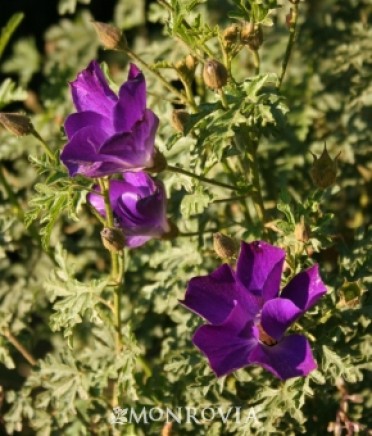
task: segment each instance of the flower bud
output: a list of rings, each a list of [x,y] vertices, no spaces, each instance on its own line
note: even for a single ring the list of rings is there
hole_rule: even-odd
[[[337,160],[340,154],[340,152],[333,161],[328,153],[325,144],[322,155],[318,158],[315,154],[312,153],[314,160],[310,173],[314,183],[318,188],[324,189],[332,185],[336,181],[337,169]]]
[[[192,55],[190,54],[186,56],[185,60],[185,64],[190,73],[194,74],[197,64],[198,63],[196,58]]]
[[[123,231],[121,229],[112,227],[106,227],[100,232],[101,236],[102,242],[105,248],[111,252],[116,252],[120,251],[124,248],[125,244],[125,239]]]
[[[35,132],[34,128],[30,120],[27,116],[21,114],[11,113],[0,113],[0,124],[11,133],[17,136],[23,136],[31,134]]]
[[[300,222],[295,225],[295,228],[294,233],[296,240],[302,242],[306,242],[309,240],[310,234],[310,230],[309,226],[305,223],[304,217],[302,215]]]
[[[224,46],[227,47],[238,42],[239,32],[239,26],[235,24],[232,24],[225,29],[222,35],[222,38]]]
[[[171,123],[174,128],[179,132],[184,133],[186,125],[190,117],[189,113],[186,110],[180,109],[176,110],[173,110],[171,119]]]
[[[206,85],[210,88],[216,90],[220,89],[226,85],[228,76],[227,70],[223,64],[218,61],[214,59],[210,59],[205,62],[203,73],[203,78]]]
[[[263,39],[263,34],[261,26],[250,22],[246,22],[241,28],[240,37],[241,44],[248,45],[250,49],[256,51],[262,45]]]
[[[127,47],[127,42],[124,33],[119,29],[115,26],[106,23],[98,22],[93,22],[93,25],[97,33],[98,37],[104,48],[112,50],[125,50]]]
[[[238,248],[236,242],[231,238],[223,234],[218,232],[213,234],[213,246],[214,250],[219,257],[223,259],[229,259],[237,256],[238,252]]]

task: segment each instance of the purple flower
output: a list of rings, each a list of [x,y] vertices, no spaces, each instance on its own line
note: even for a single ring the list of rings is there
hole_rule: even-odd
[[[218,377],[251,364],[259,364],[282,380],[299,376],[305,376],[317,367],[308,340],[304,336],[297,334],[285,336],[285,332],[295,321],[315,304],[326,292],[326,288],[319,275],[317,265],[297,274],[284,288],[279,295],[281,277],[285,254],[284,250],[261,241],[257,241],[249,244],[242,242],[236,272],[226,263],[207,276],[195,277],[189,282],[185,298],[181,303],[208,321],[208,323],[198,328],[193,337],[193,342],[207,357],[211,367]]]
[[[116,226],[121,228],[125,236],[125,242],[128,247],[137,247],[144,244],[152,238],[159,237],[170,230],[166,215],[166,197],[164,188],[162,183],[158,181],[154,181],[149,175],[143,172],[128,172],[123,174],[123,181],[114,180],[110,182],[109,192],[110,202],[113,212]],[[91,193],[87,195],[89,203],[103,216],[105,216],[105,208],[103,196],[99,194]],[[96,186],[95,190],[100,190]]]
[[[143,74],[134,64],[130,65],[128,80],[121,86],[118,96],[110,89],[97,61],[92,61],[86,69],[79,73],[75,81],[70,83],[72,96],[77,112],[68,116],[65,122],[65,128],[69,141],[65,146],[61,154],[61,160],[68,169],[70,176],[81,174],[87,177],[99,177],[129,170],[134,171],[153,166],[155,134],[158,126],[158,118],[152,111],[146,108],[146,86]]]

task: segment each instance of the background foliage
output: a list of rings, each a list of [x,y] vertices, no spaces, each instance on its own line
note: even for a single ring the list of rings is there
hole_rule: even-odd
[[[110,259],[99,239],[100,225],[84,203],[90,185],[82,178],[69,179],[63,166],[52,163],[32,136],[19,139],[0,129],[0,427],[6,434],[108,434],[110,407],[106,400],[111,380],[117,379],[122,393],[122,406],[152,405],[165,407],[256,406],[259,425],[214,422],[199,426],[174,426],[172,434],[325,434],[337,420],[346,400],[349,432],[357,422],[365,435],[371,427],[368,362],[371,358],[370,322],[371,316],[371,240],[370,217],[372,118],[372,59],[371,6],[367,0],[329,0],[300,3],[298,33],[287,74],[279,93],[274,87],[288,39],[286,16],[292,4],[288,1],[172,1],[172,17],[161,2],[119,0],[105,7],[89,0],[59,0],[40,22],[28,18],[32,13],[21,1],[18,8],[8,6],[0,42],[0,110],[9,112],[22,110],[30,114],[34,125],[53,150],[60,150],[64,143],[63,120],[73,110],[67,84],[93,57],[106,62],[112,80],[119,85],[124,79],[129,59],[124,54],[101,49],[90,20],[110,21],[125,31],[131,49],[163,74],[179,90],[183,85],[169,64],[178,62],[195,49],[220,55],[217,24],[222,29],[242,18],[245,3],[258,12],[263,26],[260,74],[256,74],[251,51],[244,47],[232,63],[232,74],[241,85],[227,87],[229,111],[222,111],[218,97],[201,86],[199,66],[191,90],[200,97],[198,111],[190,117],[185,134],[176,133],[170,124],[172,110],[183,106],[174,102],[152,74],[145,71],[149,91],[148,104],[160,117],[157,145],[171,163],[241,186],[246,199],[236,202],[224,201],[230,193],[179,174],[162,173],[169,197],[169,215],[182,233],[173,241],[154,241],[130,253],[126,269],[123,308],[125,349],[118,357],[113,354],[113,333],[103,301],[111,294],[106,282]],[[191,277],[209,272],[220,263],[212,249],[212,233],[218,229],[237,239],[254,240],[263,235],[250,193],[252,186],[237,162],[242,153],[234,137],[243,124],[254,141],[261,141],[257,155],[271,239],[288,250],[286,280],[313,261],[318,261],[329,293],[300,323],[309,336],[320,368],[306,379],[293,379],[283,384],[258,367],[238,371],[232,376],[217,380],[191,342],[191,335],[200,320],[178,304]],[[311,179],[312,153],[321,154],[325,140],[331,157],[340,154],[337,184],[323,191],[317,190]],[[121,427],[122,434],[160,434],[161,423]],[[14,345],[14,338],[30,352],[37,363],[28,362]],[[304,243],[295,231],[304,222],[310,236]]]

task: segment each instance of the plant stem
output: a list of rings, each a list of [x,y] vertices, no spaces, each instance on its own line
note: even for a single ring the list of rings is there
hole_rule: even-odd
[[[225,94],[222,87],[218,91],[219,94],[221,98],[221,102],[224,109],[227,110],[228,110],[228,104]]]
[[[54,161],[56,158],[54,154],[47,143],[46,142],[40,135],[39,133],[34,130],[34,131],[32,134],[41,144],[43,147],[45,152],[50,158],[50,159]]]
[[[257,152],[255,145],[253,145],[252,149],[248,151],[248,157],[250,161],[252,172],[252,181],[253,189],[252,196],[254,203],[255,209],[261,223],[264,227],[265,221],[265,210],[261,190],[259,172],[258,164],[257,159]]]
[[[260,58],[258,50],[252,50],[253,58],[253,62],[255,69],[255,75],[258,75],[260,72]]]
[[[28,362],[31,366],[35,366],[37,363],[36,359],[35,359],[31,354],[18,340],[9,330],[6,330],[3,334],[6,339],[13,345]]]
[[[111,259],[111,277],[114,283],[114,300],[113,309],[115,332],[115,349],[116,355],[119,355],[122,349],[121,316],[121,289],[123,284],[124,272],[124,263],[125,259],[124,254],[123,250],[121,260],[117,252],[110,251]],[[106,216],[105,227],[114,228],[114,218],[109,196],[109,178],[100,178],[98,181],[104,200]],[[117,382],[114,382],[112,393],[112,406],[114,407],[118,405],[119,401],[119,396]]]
[[[291,18],[289,31],[290,33],[287,45],[286,50],[281,69],[281,73],[277,84],[277,88],[280,89],[285,75],[295,40],[296,34],[296,30],[298,18],[298,4],[294,4],[294,6],[291,10]]]
[[[238,187],[226,184],[222,182],[219,182],[215,180],[207,178],[203,176],[190,172],[179,167],[168,165],[167,164],[166,170],[176,173],[179,173],[199,180],[205,183],[226,188],[234,191],[238,191],[239,189]]]

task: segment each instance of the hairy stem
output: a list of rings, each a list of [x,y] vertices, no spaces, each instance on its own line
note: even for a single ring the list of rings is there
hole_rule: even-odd
[[[114,285],[114,294],[113,311],[115,331],[115,349],[116,355],[120,354],[123,345],[122,341],[121,324],[121,292],[124,276],[124,250],[121,257],[118,252],[110,251],[111,259],[111,270],[110,275]],[[106,214],[105,227],[114,228],[114,218],[109,196],[109,184],[110,182],[108,178],[100,178],[98,181],[104,198],[105,210]],[[119,396],[117,382],[115,382],[112,391],[112,402],[113,408],[119,404]]]
[[[3,334],[6,339],[14,346],[31,366],[35,366],[37,363],[36,359],[31,354],[18,340],[9,330],[6,330]]]
[[[166,170],[176,173],[179,173],[199,180],[205,183],[221,187],[235,191],[238,191],[239,189],[238,187],[223,183],[224,182],[219,182],[213,179],[210,179],[205,177],[188,171],[179,167],[168,165],[167,164]]]
[[[294,6],[291,10],[291,15],[290,26],[289,31],[290,33],[281,69],[281,73],[279,77],[277,85],[278,89],[280,89],[286,73],[287,68],[290,58],[294,44],[296,35],[296,30],[298,18],[298,4],[294,4]]]
[[[53,162],[54,160],[55,162],[56,158],[53,152],[50,148],[48,144],[46,142],[40,135],[39,133],[34,130],[32,134],[41,144],[42,145],[45,152]]]
[[[260,58],[258,50],[252,50],[253,58],[253,62],[255,69],[255,75],[258,75],[260,72]]]

